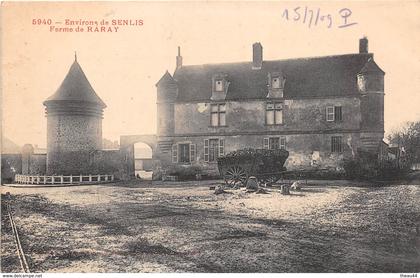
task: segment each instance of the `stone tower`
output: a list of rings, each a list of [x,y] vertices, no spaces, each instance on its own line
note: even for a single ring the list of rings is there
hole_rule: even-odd
[[[98,96],[87,79],[75,56],[75,60],[64,80],[56,92],[43,103],[46,107],[47,127],[47,175],[57,174],[58,175],[70,175],[89,174],[91,169],[90,154],[93,151],[102,149],[102,127],[103,109],[107,106]]]
[[[158,117],[157,122],[157,134],[159,137],[172,136],[174,133],[174,105],[177,95],[177,86],[176,82],[173,78],[168,71],[167,71],[160,80],[157,84],[157,113]]]
[[[177,95],[178,90],[177,83],[168,71],[166,72],[159,81],[156,85],[157,89],[157,129],[158,145],[161,152],[164,153],[171,151],[172,141],[172,137],[174,134],[175,124],[175,120],[174,116],[175,102]]]
[[[365,151],[373,152],[377,152],[379,151],[378,147],[383,140],[384,132],[384,77],[385,73],[375,62],[372,55],[357,75],[358,88],[360,93],[361,127],[360,139],[362,144],[361,149]],[[368,39],[365,37],[359,40],[359,54],[368,54]]]

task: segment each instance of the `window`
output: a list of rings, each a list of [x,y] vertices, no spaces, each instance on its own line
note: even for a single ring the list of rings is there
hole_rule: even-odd
[[[210,139],[209,142],[209,161],[216,161],[217,158],[219,153],[219,140],[217,139]]]
[[[275,137],[273,138],[269,138],[269,149],[279,149],[280,143],[280,139],[279,137]]]
[[[279,77],[276,77],[272,78],[272,88],[275,89],[279,89],[280,87],[280,79]]]
[[[179,144],[179,162],[184,163],[189,163],[190,161],[190,151],[189,144]]]
[[[343,151],[342,140],[342,136],[332,136],[331,139],[331,152],[340,153]]]
[[[265,149],[286,149],[286,138],[284,137],[270,137],[268,138],[264,138],[263,147]]]
[[[215,91],[220,92],[224,91],[223,90],[223,80],[215,80]]]
[[[179,144],[174,144],[172,147],[172,162],[175,163],[190,163],[195,161],[196,157],[196,146],[195,144],[187,143],[181,143]]]
[[[211,126],[226,126],[226,105],[224,104],[212,104],[211,107]]]
[[[326,116],[326,120],[329,121],[334,121],[334,108],[333,106],[329,106],[328,108],[327,106]]]
[[[179,145],[176,144],[172,145],[172,161],[173,163],[177,163],[178,161],[178,146]]]
[[[278,125],[283,123],[283,114],[282,103],[267,103],[266,106],[266,124],[269,125]]]
[[[196,145],[194,144],[190,144],[190,161],[191,163],[195,161],[196,159]]]
[[[366,80],[365,76],[359,74],[357,77],[357,80],[359,91],[364,92],[366,91]]]
[[[285,137],[281,137],[280,140],[280,149],[281,149],[285,150],[286,148],[286,138]]]
[[[204,144],[204,160],[207,162],[213,162],[217,161],[217,158],[224,155],[224,148],[225,146],[224,139],[205,139]]]
[[[326,120],[331,122],[336,121],[342,121],[342,107],[340,106],[328,106],[326,110]]]

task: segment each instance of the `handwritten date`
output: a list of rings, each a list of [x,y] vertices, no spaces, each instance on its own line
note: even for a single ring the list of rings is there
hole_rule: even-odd
[[[308,26],[308,28],[319,26],[324,26],[328,28],[336,27],[339,28],[344,28],[352,26],[357,24],[357,22],[353,22],[350,18],[352,14],[351,10],[347,8],[343,8],[338,11],[337,14],[324,13],[320,8],[313,9],[306,7],[308,6],[302,7],[298,6],[293,9],[285,8],[282,14],[282,18],[288,21],[292,20],[296,22],[300,22]]]

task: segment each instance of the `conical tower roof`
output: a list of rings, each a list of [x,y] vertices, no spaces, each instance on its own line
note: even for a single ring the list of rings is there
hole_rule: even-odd
[[[159,86],[163,84],[165,85],[167,84],[171,84],[176,85],[176,82],[172,76],[167,70],[164,75],[161,78],[156,84],[156,86]]]
[[[84,102],[82,103],[97,105],[105,109],[106,104],[101,100],[92,87],[78,62],[75,56],[75,60],[70,68],[70,69],[62,83],[58,89],[54,94],[44,101],[44,105],[48,105],[48,103],[57,102],[63,102],[67,101],[72,102]]]

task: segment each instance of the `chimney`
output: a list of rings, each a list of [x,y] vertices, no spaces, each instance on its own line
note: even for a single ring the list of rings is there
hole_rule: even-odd
[[[180,68],[182,65],[182,57],[180,53],[180,48],[178,45],[178,56],[176,58],[176,69]]]
[[[364,53],[368,53],[368,40],[366,36],[365,36],[359,40],[359,53],[362,54]]]
[[[252,69],[261,69],[262,65],[263,57],[263,48],[260,42],[257,42],[253,44],[253,60]]]

